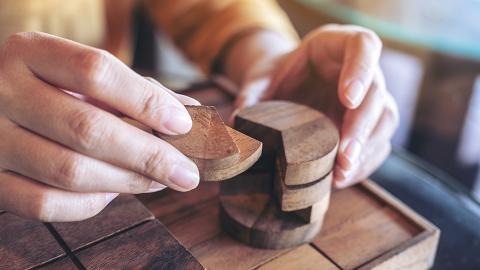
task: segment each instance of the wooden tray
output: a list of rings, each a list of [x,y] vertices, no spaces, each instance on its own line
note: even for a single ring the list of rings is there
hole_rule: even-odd
[[[285,250],[266,250],[253,248],[236,241],[224,232],[218,218],[218,199],[219,187],[218,183],[201,183],[196,190],[184,194],[171,190],[165,190],[155,194],[137,195],[154,214],[207,269],[371,269],[427,269],[432,266],[440,233],[437,228],[371,181],[367,180],[353,187],[332,192],[330,207],[326,215],[322,230],[312,243]]]

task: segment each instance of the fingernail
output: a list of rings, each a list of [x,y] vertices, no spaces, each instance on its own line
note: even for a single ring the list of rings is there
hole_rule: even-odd
[[[344,171],[341,169],[336,165],[334,169],[334,186],[337,188],[343,188],[348,186],[349,182],[349,180],[347,180],[348,174],[349,171]]]
[[[342,153],[349,162],[350,164],[349,168],[350,167],[355,163],[359,156],[361,151],[361,144],[356,140],[351,140],[342,152]]]
[[[198,185],[199,181],[199,173],[197,167],[189,164],[185,164],[181,162],[173,167],[168,177],[168,181],[180,187],[185,189],[190,190],[194,188]]]
[[[163,117],[163,125],[166,129],[172,133],[168,135],[186,134],[191,128],[192,126],[192,121],[190,115],[182,110],[175,108],[171,108],[166,111]]]
[[[357,106],[360,101],[361,96],[364,91],[364,86],[360,81],[356,80],[353,80],[349,85],[345,93],[345,96],[347,99],[352,105],[353,106]]]
[[[146,192],[149,193],[156,192],[162,190],[166,188],[166,186],[158,182],[154,181],[153,180],[149,188]]]
[[[118,193],[106,193],[106,198],[105,205],[107,205],[120,194]]]

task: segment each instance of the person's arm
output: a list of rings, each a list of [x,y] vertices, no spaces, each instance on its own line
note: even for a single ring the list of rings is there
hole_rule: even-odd
[[[241,86],[242,90],[235,103],[237,109],[253,105],[259,101],[274,98],[287,99],[305,103],[324,112],[336,122],[341,132],[341,139],[334,172],[334,182],[337,187],[345,187],[363,179],[375,170],[387,156],[391,148],[390,139],[398,124],[398,112],[393,98],[386,90],[383,76],[378,64],[382,45],[379,38],[371,31],[360,27],[331,25],[317,29],[311,33],[300,42],[297,38],[290,23],[275,1],[241,0],[144,0],[155,23],[170,33],[177,45],[182,49],[208,73],[214,68],[226,74]]]

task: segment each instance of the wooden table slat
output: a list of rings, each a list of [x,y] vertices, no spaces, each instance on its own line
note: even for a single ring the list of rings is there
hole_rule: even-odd
[[[65,222],[51,223],[55,229],[72,251],[78,250],[80,248],[93,243],[113,234],[129,228],[147,220],[155,218],[140,201],[132,195],[122,194],[116,198],[102,211],[97,215],[87,220],[76,222]]]
[[[28,220],[9,213],[5,213],[0,216],[0,268],[12,270],[17,269],[24,269],[36,266],[65,255],[64,251],[42,222],[38,221]]]
[[[88,269],[171,269],[200,270],[205,269],[197,260],[158,220],[152,220],[133,229],[75,254],[84,267]]]

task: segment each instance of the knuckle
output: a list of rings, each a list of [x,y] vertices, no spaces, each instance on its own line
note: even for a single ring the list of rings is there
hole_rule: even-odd
[[[160,106],[161,102],[159,94],[154,91],[145,91],[144,97],[142,98],[141,102],[138,103],[138,107],[137,110],[139,117],[143,119],[148,118],[156,117],[159,110],[158,110]]]
[[[64,188],[68,190],[80,190],[84,189],[86,184],[84,180],[87,169],[85,165],[82,160],[74,155],[70,155],[70,156],[66,158],[60,168],[54,178],[55,183]]]
[[[99,111],[93,110],[83,110],[73,115],[73,119],[70,123],[70,127],[73,133],[74,144],[78,149],[80,151],[86,151],[94,149],[96,146],[100,145],[101,141],[104,140],[107,135],[108,125],[107,121]]]
[[[141,171],[143,175],[150,176],[155,176],[155,178],[159,177],[158,172],[159,172],[159,168],[163,168],[166,166],[168,159],[167,155],[164,150],[160,149],[161,150],[157,150],[154,152],[149,154],[146,159],[142,161],[141,167]],[[161,179],[166,179],[166,175],[160,175]]]
[[[97,49],[88,48],[77,53],[74,57],[75,64],[78,68],[77,78],[77,82],[87,91],[92,92],[103,87],[105,83],[107,83],[106,75],[111,63],[113,60],[111,55],[107,52],[103,50]]]

